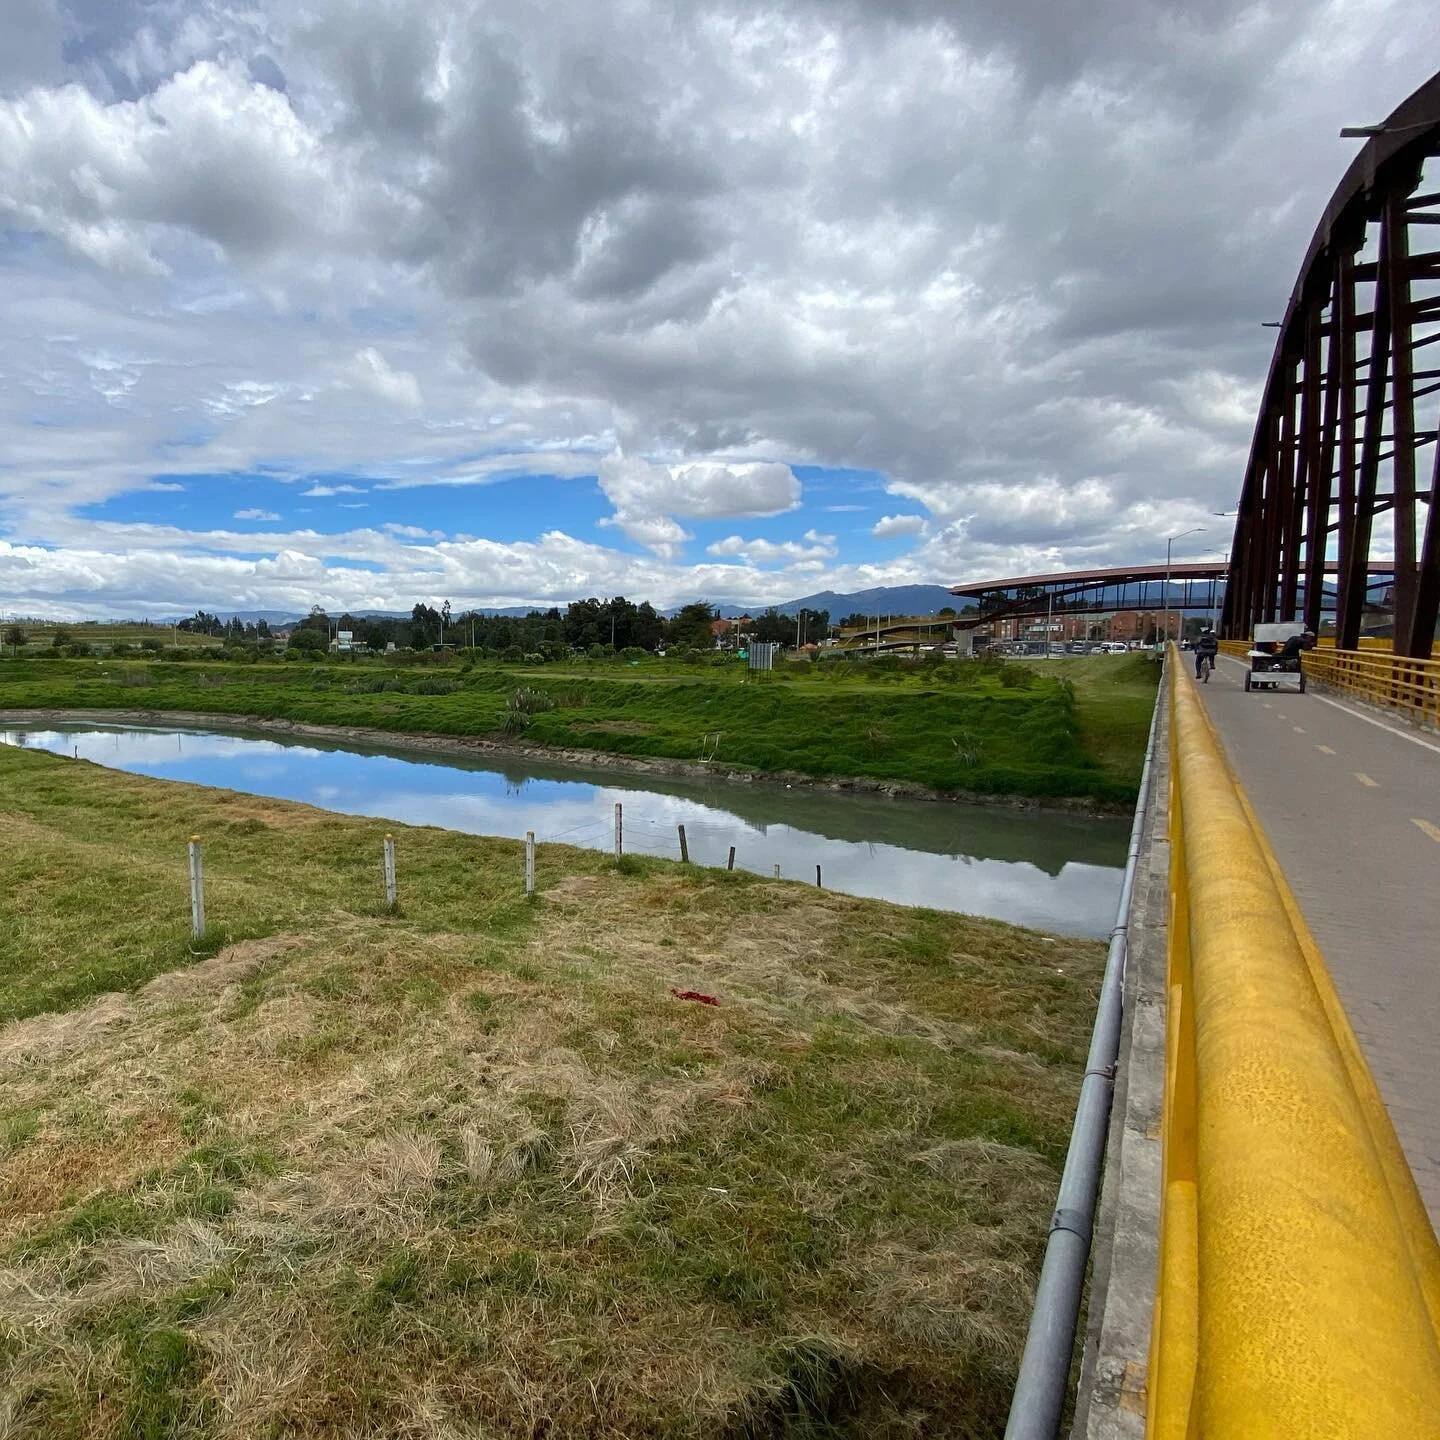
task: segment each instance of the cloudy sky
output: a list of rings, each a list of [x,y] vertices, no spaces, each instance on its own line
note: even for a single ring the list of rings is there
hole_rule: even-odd
[[[0,612],[102,616],[206,608],[409,607],[417,599],[503,605],[621,592],[657,602],[782,600],[823,588],[981,579],[1040,567],[1156,559],[1168,533],[1203,524],[1184,552],[1221,554],[1237,487],[1274,331],[1314,222],[1355,147],[1336,129],[1381,118],[1440,61],[1440,6],[1414,0],[439,0],[3,0],[0,40]]]

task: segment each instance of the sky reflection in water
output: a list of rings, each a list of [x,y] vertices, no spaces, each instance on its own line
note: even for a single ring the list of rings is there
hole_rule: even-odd
[[[222,733],[114,727],[19,727],[0,732],[0,742],[50,750],[126,771],[308,803],[335,811],[516,839],[532,828],[539,841],[611,849],[615,802],[623,804],[625,850],[678,858],[677,826],[684,823],[692,861],[723,866],[733,844],[738,868],[813,882],[817,863],[827,888],[909,904],[983,915],[1068,934],[1108,935],[1119,893],[1128,833],[1126,822],[779,787],[767,784],[708,783],[551,765],[405,756]]]

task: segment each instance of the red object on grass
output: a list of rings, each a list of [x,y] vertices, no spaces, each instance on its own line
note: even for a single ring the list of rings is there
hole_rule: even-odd
[[[672,988],[670,992],[677,999],[693,1001],[712,1006],[718,1006],[719,1002],[717,998],[692,990],[681,991]]]

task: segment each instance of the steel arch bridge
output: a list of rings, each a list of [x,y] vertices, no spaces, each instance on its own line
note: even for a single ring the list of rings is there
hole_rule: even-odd
[[[1336,646],[1348,650],[1357,646],[1372,556],[1393,563],[1394,650],[1398,656],[1430,657],[1440,602],[1440,444],[1440,164],[1440,77],[1437,73],[1378,125],[1364,128],[1368,141],[1347,170],[1319,222],[1280,326],[1243,483],[1227,576],[1221,633],[1243,639],[1257,622],[1302,619],[1318,633],[1327,560],[1335,566]]]

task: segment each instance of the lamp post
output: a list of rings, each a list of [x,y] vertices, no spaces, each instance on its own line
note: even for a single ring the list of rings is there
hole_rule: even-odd
[[[1388,134],[1401,133],[1427,128],[1432,122],[1427,120],[1404,125],[1377,124],[1342,127],[1339,132],[1340,138],[1371,138]]]
[[[1205,528],[1197,526],[1167,538],[1166,574],[1163,601],[1162,627],[1164,645],[1168,647],[1169,633],[1168,623],[1169,615],[1169,601],[1171,578],[1171,548],[1175,540],[1197,533],[1203,533]]]

